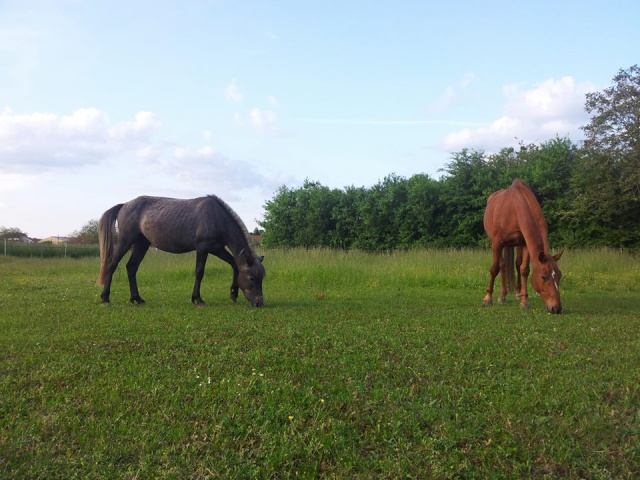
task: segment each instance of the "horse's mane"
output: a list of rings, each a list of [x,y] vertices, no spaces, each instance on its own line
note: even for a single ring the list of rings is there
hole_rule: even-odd
[[[209,197],[216,199],[219,203],[230,216],[234,219],[241,229],[244,235],[250,251],[253,258],[257,258],[258,256],[254,246],[252,238],[247,229],[245,224],[235,211],[224,201],[216,195],[210,194]]]

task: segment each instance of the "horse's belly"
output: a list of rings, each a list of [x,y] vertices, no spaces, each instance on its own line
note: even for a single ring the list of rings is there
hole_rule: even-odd
[[[195,250],[195,243],[193,238],[189,238],[185,235],[181,235],[176,232],[171,232],[163,235],[161,232],[145,229],[143,229],[143,234],[148,239],[152,246],[164,251],[171,253],[185,253]]]
[[[525,244],[525,240],[523,236],[522,235],[518,233],[519,234],[513,234],[505,237],[503,241],[504,246],[513,247],[517,247]]]

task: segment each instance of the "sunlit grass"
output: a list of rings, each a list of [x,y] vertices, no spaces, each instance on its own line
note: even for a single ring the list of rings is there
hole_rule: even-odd
[[[131,306],[124,265],[118,267],[109,306],[99,304],[98,259],[0,259],[0,478],[635,478],[640,468],[640,321],[637,314],[640,282],[636,256],[610,250],[565,252],[560,264],[564,274],[562,290],[565,315],[548,316],[540,298],[532,297],[529,311],[520,310],[515,300],[492,307],[480,306],[488,278],[489,251],[424,250],[386,254],[316,250],[266,250],[265,309],[251,309],[243,298],[233,305],[228,298],[231,268],[211,256],[201,292],[208,306],[199,309],[190,303],[195,257],[151,251],[139,270],[139,287],[147,305]]]

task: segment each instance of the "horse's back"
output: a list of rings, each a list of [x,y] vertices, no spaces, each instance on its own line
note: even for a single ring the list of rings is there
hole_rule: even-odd
[[[492,238],[496,235],[498,230],[502,227],[504,220],[510,216],[507,211],[509,204],[504,198],[507,193],[507,189],[503,189],[493,193],[488,197],[484,217],[484,228],[488,235]]]
[[[537,202],[530,187],[519,179],[515,179],[509,187],[495,192],[488,197],[484,217],[484,228],[490,238],[494,238],[498,237],[502,240],[510,242],[517,243],[521,240],[522,235],[520,225],[523,222],[533,217],[531,199],[537,204]]]
[[[215,203],[212,197],[203,197],[192,199],[178,199],[165,197],[139,196],[125,204],[118,217],[119,227],[134,234],[135,230],[146,237],[152,245],[162,250],[178,253],[194,250],[200,237],[207,234],[206,222],[211,218],[210,212]]]

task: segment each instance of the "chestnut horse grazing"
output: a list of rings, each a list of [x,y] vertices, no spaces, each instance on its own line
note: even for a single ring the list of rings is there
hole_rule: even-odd
[[[518,247],[515,262],[515,268],[518,272],[515,291],[521,307],[528,308],[527,278],[530,272],[529,263],[533,266],[532,286],[540,295],[549,313],[561,313],[562,307],[559,290],[559,285],[562,274],[557,264],[563,252],[551,256],[547,239],[547,225],[539,204],[529,186],[517,178],[509,188],[492,193],[488,198],[484,218],[484,227],[492,243],[493,258],[487,292],[482,303],[491,306],[495,279],[499,271],[501,275],[501,287],[499,302],[504,302],[508,290],[514,292],[514,247]]]
[[[130,302],[145,303],[138,291],[136,276],[138,268],[150,246],[172,253],[183,253],[196,250],[195,282],[191,299],[196,305],[205,305],[199,293],[208,254],[213,254],[229,264],[233,270],[233,278],[231,286],[231,298],[235,303],[240,288],[252,306],[263,306],[262,282],[266,272],[262,264],[263,257],[257,256],[244,223],[230,207],[218,197],[211,195],[204,197],[186,200],[146,196],[142,196],[123,204],[116,205],[105,212],[99,222],[99,235],[101,266],[99,281],[104,286],[101,296],[102,303],[108,303],[113,274],[124,255],[131,249],[131,255],[126,265],[130,289]],[[118,238],[114,245],[114,228],[116,220],[118,224]]]

